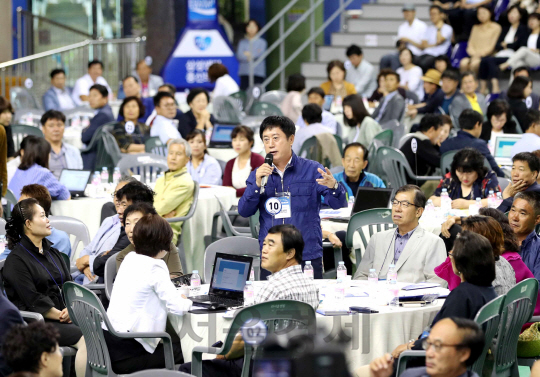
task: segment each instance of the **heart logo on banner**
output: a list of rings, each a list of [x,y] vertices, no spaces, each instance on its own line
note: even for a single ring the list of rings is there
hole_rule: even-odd
[[[204,38],[199,36],[198,35],[195,39],[195,43],[198,48],[203,51],[207,49],[210,45],[212,40],[211,37],[208,36]]]

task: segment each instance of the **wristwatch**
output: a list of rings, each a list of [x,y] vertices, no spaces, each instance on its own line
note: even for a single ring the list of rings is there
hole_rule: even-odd
[[[333,185],[333,189],[337,189],[339,187],[339,183],[336,179],[336,182],[334,186]]]

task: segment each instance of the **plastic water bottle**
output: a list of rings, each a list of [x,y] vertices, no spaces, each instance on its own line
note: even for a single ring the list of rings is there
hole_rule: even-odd
[[[306,261],[305,263],[304,270],[303,272],[306,277],[312,280],[314,279],[314,271],[310,261]]]
[[[387,274],[387,283],[391,284],[393,282],[397,282],[397,271],[394,264],[393,263],[389,265],[389,268]]]
[[[81,118],[79,116],[75,116],[71,121],[71,127],[73,127],[75,129],[80,129],[81,127]]]
[[[99,194],[99,190],[101,182],[100,174],[99,171],[95,171],[92,178],[91,185],[91,189],[89,189],[91,198],[92,197],[97,197]]]
[[[397,281],[396,280],[392,280],[389,284],[388,291],[388,297],[389,295],[388,302],[388,306],[393,307],[398,307],[399,305],[399,289],[397,285]]]
[[[430,198],[427,202],[424,213],[425,217],[429,219],[433,218],[435,214],[435,208],[433,203],[431,199]]]
[[[497,208],[502,204],[503,200],[502,194],[501,192],[497,192],[496,195],[496,207],[494,208]]]
[[[255,269],[251,268],[249,280],[250,281],[252,282],[255,281],[254,270]]]
[[[344,308],[345,288],[342,279],[338,278],[335,287],[334,295],[335,301],[335,305],[337,310],[343,310]]]
[[[253,289],[252,281],[246,281],[243,294],[244,300],[244,307],[245,307],[253,305],[254,293],[254,287]]]
[[[482,206],[481,198],[477,196],[475,204],[469,206],[469,216],[475,216],[479,214],[479,211]]]
[[[344,261],[340,261],[337,268],[337,278],[339,278],[343,280],[344,282],[346,275],[347,277],[347,270],[344,264]]]
[[[493,190],[489,190],[488,198],[488,208],[495,208],[499,206],[496,203],[496,195],[495,195]]]
[[[200,288],[201,284],[201,278],[198,272],[198,270],[192,270],[192,275],[190,279],[190,297],[194,296],[198,296]]]
[[[6,245],[6,239],[4,235],[0,235],[0,256],[3,252],[4,253]]]
[[[101,177],[101,183],[105,185],[109,183],[109,174],[107,166],[102,168]]]
[[[449,196],[446,188],[443,188],[441,194],[440,199],[441,197],[441,208],[443,216],[446,220],[446,217],[450,215],[451,207],[451,202],[452,202]]]
[[[114,169],[113,178],[113,182],[115,186],[118,184],[121,178],[121,173],[119,167],[115,167]]]
[[[375,299],[378,289],[377,290],[378,284],[378,277],[375,269],[373,268],[369,270],[368,281],[368,286],[369,294],[370,298]]]

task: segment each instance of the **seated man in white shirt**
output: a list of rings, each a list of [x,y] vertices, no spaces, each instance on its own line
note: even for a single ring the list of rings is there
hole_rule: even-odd
[[[50,110],[65,111],[75,108],[75,104],[71,97],[72,93],[72,88],[65,86],[65,70],[58,68],[51,71],[50,75],[51,79],[51,87],[47,90],[43,96],[43,106],[46,111]]]
[[[83,102],[88,102],[88,98],[90,89],[94,84],[99,84],[105,86],[107,89],[109,94],[112,95],[113,92],[106,80],[102,77],[103,69],[103,63],[98,60],[94,60],[88,63],[88,73],[83,76],[76,81],[72,94],[72,98],[76,105],[79,106],[83,104]]]
[[[321,124],[322,120],[322,111],[321,107],[316,104],[306,104],[302,110],[302,117],[307,127],[300,128],[296,133],[292,148],[295,153],[299,154],[303,144],[307,140],[316,135],[324,133],[330,133],[328,129]]]
[[[437,56],[446,54],[451,44],[453,33],[452,27],[444,22],[445,18],[445,14],[442,8],[437,5],[432,5],[430,8],[430,18],[432,25],[428,26],[426,30],[420,46],[419,46],[422,50],[421,54],[415,59],[415,63],[422,68],[423,72],[426,73],[428,69],[433,68]]]
[[[74,146],[63,142],[63,138],[65,127],[65,115],[59,111],[53,110],[49,110],[43,114],[41,120],[42,130],[45,140],[47,140],[51,146],[51,150],[49,160],[49,168],[58,180],[63,169],[68,169],[83,170],[83,163],[80,150]]]
[[[375,269],[380,279],[386,279],[390,264],[394,264],[398,277],[398,281],[416,283],[428,281],[446,286],[446,282],[435,275],[434,268],[443,263],[446,258],[446,250],[443,240],[436,235],[425,230],[419,226],[419,220],[423,213],[427,199],[418,186],[412,185],[406,185],[398,189],[392,202],[392,219],[397,228],[376,233],[371,238],[355,275],[354,279],[367,279],[370,269]]]
[[[512,158],[517,154],[523,152],[533,152],[540,149],[540,111],[534,109],[530,109],[526,115],[528,125],[526,129],[524,129],[524,133],[521,139],[516,142],[512,147],[510,153]]]
[[[308,104],[316,104],[322,108],[325,102],[325,94],[323,89],[319,87],[313,87],[307,92],[308,100]],[[322,120],[321,124],[329,130],[332,134],[337,134],[337,122],[334,115],[328,111],[322,109]],[[303,119],[302,115],[296,120],[296,125],[301,128],[305,127],[306,125]]]
[[[362,50],[359,46],[353,44],[347,48],[346,54],[349,60],[344,63],[347,71],[346,80],[354,85],[358,94],[368,99],[377,88],[377,84],[375,72],[373,65],[366,60],[363,55]]]
[[[182,138],[178,130],[177,126],[173,121],[176,115],[176,104],[173,95],[167,92],[158,92],[154,98],[154,104],[157,115],[151,123],[150,136],[155,137],[155,136],[159,137],[162,143],[166,145],[169,140],[178,139]]]
[[[261,257],[261,267],[273,273],[268,278],[268,282],[255,294],[254,304],[275,300],[292,300],[304,302],[317,309],[319,302],[318,289],[311,279],[307,278],[302,271],[302,255],[304,247],[304,241],[300,232],[294,225],[284,224],[271,227],[264,241]],[[244,342],[240,334],[238,334],[229,352],[224,356],[217,356],[215,360],[203,360],[203,377],[218,376],[241,376],[243,362]],[[180,366],[180,371],[191,373],[191,363],[187,363]]]

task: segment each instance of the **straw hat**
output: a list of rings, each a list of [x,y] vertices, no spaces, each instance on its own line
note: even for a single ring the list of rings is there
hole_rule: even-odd
[[[438,70],[434,69],[429,69],[421,79],[425,82],[434,83],[432,84],[440,85],[441,75],[441,74]]]

